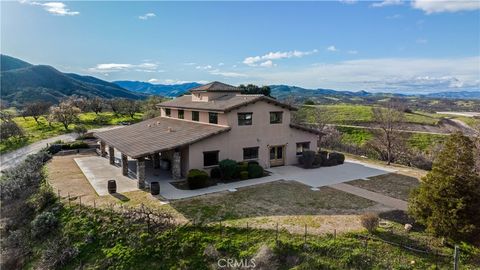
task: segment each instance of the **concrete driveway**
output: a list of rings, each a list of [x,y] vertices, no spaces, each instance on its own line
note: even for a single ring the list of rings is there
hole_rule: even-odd
[[[374,166],[354,161],[349,161],[342,165],[312,169],[305,169],[295,166],[286,166],[269,168],[271,175],[266,177],[223,184],[195,190],[184,190],[178,189],[170,183],[174,181],[170,176],[168,172],[152,168],[151,164],[147,160],[146,165],[146,182],[158,181],[160,185],[160,195],[169,200],[188,198],[213,193],[227,191],[235,191],[239,188],[282,180],[288,180],[297,181],[314,188],[345,182],[357,179],[364,179],[370,177],[394,172],[394,170]],[[101,196],[108,195],[107,186],[107,181],[114,178],[117,182],[117,190],[119,193],[137,190],[137,181],[135,178],[135,161],[129,161],[129,170],[130,172],[128,177],[121,174],[121,168],[109,164],[108,159],[96,156],[88,157],[74,158],[76,162],[97,193]]]

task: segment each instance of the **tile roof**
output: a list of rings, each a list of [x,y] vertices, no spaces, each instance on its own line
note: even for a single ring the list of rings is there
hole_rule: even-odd
[[[192,101],[192,95],[186,95],[161,103],[157,105],[159,107],[172,108],[191,109],[213,111],[227,112],[237,108],[243,106],[259,101],[264,101],[282,107],[286,108],[290,110],[297,110],[296,108],[287,104],[279,102],[275,99],[261,95],[246,95],[238,94],[234,96],[228,95],[230,96],[221,97],[211,100],[207,102],[197,101]]]
[[[202,91],[215,92],[238,92],[243,91],[239,88],[231,85],[226,84],[216,81],[210,83],[191,89],[190,88],[190,92]]]
[[[95,137],[118,149],[122,153],[133,158],[137,158],[158,152],[177,148],[183,146],[188,145],[214,135],[225,132],[230,130],[230,127],[221,126],[166,118],[162,117],[156,117],[142,122],[121,128],[100,132],[93,133]]]

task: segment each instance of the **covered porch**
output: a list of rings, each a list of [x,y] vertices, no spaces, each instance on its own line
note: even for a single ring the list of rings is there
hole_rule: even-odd
[[[210,136],[229,130],[229,127],[216,126],[187,121],[177,120],[160,117],[156,117],[130,126],[96,133],[93,135],[99,140],[100,148],[100,156],[107,158],[110,165],[120,168],[123,176],[133,178],[137,180],[137,187],[143,190],[148,182],[148,177],[146,168],[150,168],[154,177],[155,171],[159,172],[163,171],[170,174],[171,179],[176,180],[181,179],[186,176],[188,169],[189,145]]]

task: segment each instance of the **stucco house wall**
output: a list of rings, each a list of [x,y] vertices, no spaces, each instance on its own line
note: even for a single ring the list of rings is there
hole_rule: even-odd
[[[315,150],[317,147],[318,135],[312,133],[294,129],[289,126],[291,114],[289,110],[268,103],[263,101],[260,101],[237,109],[226,114],[227,123],[232,129],[225,133],[211,137],[193,144],[189,146],[189,169],[205,169],[203,165],[203,152],[208,151],[215,151],[219,150],[219,160],[228,158],[238,161],[243,160],[243,148],[250,147],[259,147],[259,154],[258,161],[260,165],[267,168],[270,167],[269,150],[269,146],[278,145],[285,145],[285,165],[297,164],[298,160],[296,153],[296,143],[305,142],[310,142],[310,149]],[[252,125],[246,126],[238,126],[237,112],[253,112],[253,121]],[[270,112],[274,111],[283,111],[283,118],[281,124],[270,124]]]

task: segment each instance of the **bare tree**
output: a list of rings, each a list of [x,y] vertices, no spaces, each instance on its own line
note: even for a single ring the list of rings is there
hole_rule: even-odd
[[[104,99],[97,97],[95,97],[88,100],[87,101],[87,105],[88,109],[92,110],[97,116],[99,112],[100,113],[101,113],[105,106],[104,105],[105,102]]]
[[[377,142],[385,147],[387,164],[389,165],[392,161],[394,147],[399,143],[398,138],[398,131],[404,123],[405,119],[404,113],[398,103],[390,101],[391,102],[386,103],[384,107],[372,107],[373,119],[379,129],[374,132]]]
[[[17,137],[19,138],[24,136],[24,132],[22,128],[13,120],[13,117],[11,113],[5,111],[1,111],[0,114],[0,140],[3,141],[8,140],[8,139]]]
[[[70,103],[77,108],[80,109],[81,112],[87,112],[88,110],[88,101],[85,97],[81,97],[74,95],[67,99],[69,103]]]
[[[50,116],[52,120],[62,123],[66,131],[67,129],[68,131],[68,126],[78,120],[78,114],[82,111],[77,107],[76,107],[74,102],[71,98],[62,102],[57,106],[54,106],[50,108]]]
[[[112,112],[116,115],[122,114],[121,113],[124,99],[118,98],[113,99],[109,100],[108,104],[110,105]]]
[[[136,113],[139,112],[140,112],[140,103],[134,100],[126,99],[122,102],[122,106],[123,105],[121,109],[122,114],[128,115],[133,119]]]
[[[51,105],[51,104],[47,102],[37,101],[39,102],[35,102],[27,104],[22,114],[22,116],[30,116],[34,119],[38,126],[40,124],[38,121],[39,118],[47,114]]]

